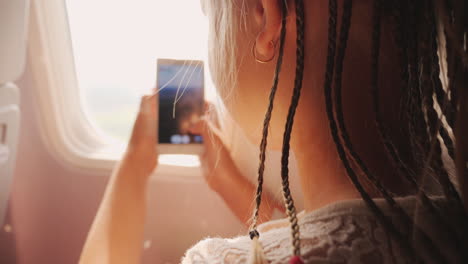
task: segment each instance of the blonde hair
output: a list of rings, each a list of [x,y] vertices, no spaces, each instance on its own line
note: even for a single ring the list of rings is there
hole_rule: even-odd
[[[248,4],[246,0],[241,0],[241,4],[239,5],[233,1],[207,0],[202,0],[202,4],[205,14],[210,18],[209,29],[209,65],[213,82],[217,91],[216,104],[216,108],[210,110],[215,110],[212,114],[216,115],[220,126],[220,130],[223,131],[223,141],[228,141],[233,136],[231,132],[238,126],[227,111],[228,103],[234,101],[235,89],[237,82],[238,69],[237,62],[242,59],[239,55],[239,48],[236,46],[238,34],[247,32],[247,24],[246,15],[249,9]]]
[[[237,84],[237,61],[244,59],[238,57],[239,53],[236,45],[237,41],[237,36],[242,32],[247,32],[247,24],[246,15],[249,9],[247,1],[242,0],[240,6],[234,1],[206,0],[204,2],[205,9],[210,20],[209,27],[210,32],[209,43],[209,63],[212,74],[213,81],[220,95],[225,102],[229,100],[234,88]]]

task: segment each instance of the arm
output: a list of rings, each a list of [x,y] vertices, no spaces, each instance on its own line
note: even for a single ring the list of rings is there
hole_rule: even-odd
[[[236,166],[227,148],[220,138],[220,133],[213,123],[205,119],[203,119],[191,129],[193,133],[202,134],[205,141],[205,152],[201,157],[203,171],[205,179],[211,189],[218,193],[238,219],[248,225],[253,213],[254,204],[256,190],[256,186],[246,178]],[[261,203],[259,219],[258,223],[269,221],[272,217],[275,208],[281,211],[285,211],[283,205],[275,199],[264,189]]]
[[[109,182],[99,209],[87,238],[80,260],[80,264],[104,264],[108,263],[115,264],[134,264],[139,263],[142,249],[143,234],[146,211],[146,189],[149,176],[156,166],[157,155],[156,150],[156,101],[154,96],[145,96],[142,100],[140,111],[137,117],[127,151],[123,159],[112,175]]]

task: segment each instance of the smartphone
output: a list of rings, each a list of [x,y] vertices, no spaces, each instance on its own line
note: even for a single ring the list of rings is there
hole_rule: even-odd
[[[204,111],[204,61],[192,60],[157,59],[157,83],[159,106],[158,132],[159,154],[200,154],[203,150],[203,139],[201,135],[191,134],[189,128],[200,119]]]

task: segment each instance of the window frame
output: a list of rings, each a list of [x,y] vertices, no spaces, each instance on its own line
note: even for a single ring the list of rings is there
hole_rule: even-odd
[[[47,148],[54,158],[66,166],[103,172],[107,174],[121,158],[125,150],[124,146],[112,141],[90,121],[82,102],[82,98],[76,74],[74,57],[65,0],[52,0],[50,1],[32,1],[27,60],[30,68],[34,85],[33,92],[38,108],[37,116],[41,137]],[[197,167],[186,167],[163,164],[159,164],[156,172],[173,177],[201,175],[201,169]]]

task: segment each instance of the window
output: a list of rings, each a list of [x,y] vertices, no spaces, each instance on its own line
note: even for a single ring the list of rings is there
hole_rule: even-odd
[[[141,95],[148,92],[155,87],[156,79],[156,58],[194,59],[206,61],[208,31],[207,20],[202,12],[199,1],[189,0],[124,0],[120,1],[110,0],[66,0],[66,6],[68,17],[78,84],[87,116],[105,135],[125,143],[129,137]],[[212,86],[207,82],[207,97],[213,96]],[[207,76],[206,80],[212,80]]]
[[[44,143],[54,157],[65,165],[87,169],[103,170],[103,175],[108,175],[108,171],[115,166],[116,160],[120,159],[133,124],[141,95],[151,90],[155,86],[157,57],[180,59],[199,59],[207,61],[207,20],[203,15],[198,1],[188,0],[123,0],[119,1],[103,0],[58,0],[56,1],[32,1],[28,48],[28,61],[34,84],[34,97],[38,105],[39,126]],[[176,176],[191,176],[200,174],[198,160],[192,156],[160,157],[159,171],[166,175],[173,174],[172,166],[184,165],[187,169],[179,170]],[[206,71],[206,99],[214,100],[215,94],[208,71]]]

